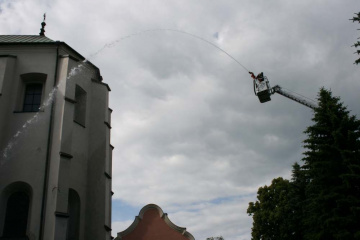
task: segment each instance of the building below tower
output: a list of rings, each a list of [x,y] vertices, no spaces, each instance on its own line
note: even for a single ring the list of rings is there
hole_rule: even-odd
[[[44,36],[22,35],[0,35],[0,239],[29,239],[33,240],[72,239],[111,239],[111,204],[112,147],[110,142],[111,114],[112,110],[108,107],[109,86],[103,82],[98,68],[65,43],[52,40]]]

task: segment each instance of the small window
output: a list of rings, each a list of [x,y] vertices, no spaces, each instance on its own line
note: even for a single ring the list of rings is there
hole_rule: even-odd
[[[19,92],[15,108],[15,112],[38,112],[42,102],[44,87],[46,83],[47,74],[42,73],[33,72],[20,75],[21,83],[18,90]]]
[[[87,95],[86,91],[81,88],[80,86],[76,85],[75,92],[75,97],[76,105],[75,103],[74,121],[84,127],[85,127],[86,119],[86,95]]]
[[[25,90],[24,102],[23,107],[23,111],[26,112],[38,112],[41,104],[41,100],[42,94],[43,84],[39,83],[33,83],[31,84],[27,84]]]
[[[65,239],[74,240],[78,240],[79,238],[80,215],[80,198],[78,194],[75,190],[71,189],[69,189],[68,202],[68,212],[69,216],[67,234],[67,238]]]

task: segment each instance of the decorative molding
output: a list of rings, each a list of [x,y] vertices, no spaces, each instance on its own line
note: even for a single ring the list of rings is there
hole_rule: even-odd
[[[66,97],[64,97],[65,101],[70,102],[68,103],[73,103],[73,104],[77,103],[77,101],[73,99]]]
[[[124,236],[132,232],[141,220],[139,216],[136,216],[133,223],[125,230],[121,232],[118,232],[117,234],[117,238],[115,239],[120,239]]]
[[[73,55],[65,54],[63,55],[58,56],[61,58],[69,58],[77,62],[80,62],[81,60],[72,56]]]
[[[112,179],[112,177],[106,172],[104,172],[104,174],[108,179]]]
[[[183,236],[187,237],[188,239],[195,240],[195,239],[192,234],[188,232],[185,230],[183,234]]]
[[[112,230],[109,226],[105,225],[104,226],[105,230],[109,232]]]
[[[163,210],[157,205],[155,204],[149,204],[145,206],[140,210],[139,214],[139,218],[142,219],[143,219],[144,213],[148,210],[152,209],[156,209],[159,212],[160,218],[163,218],[164,214]]]
[[[72,155],[67,153],[61,152],[60,151],[60,156],[66,158],[71,159],[74,157]]]
[[[67,218],[69,218],[70,217],[68,213],[67,213],[56,211],[55,213],[56,217]]]
[[[180,227],[171,222],[171,221],[168,217],[167,213],[164,213],[162,217],[162,218],[167,224],[169,226],[173,229],[179,232],[180,232],[183,236],[186,231],[186,228]]]
[[[7,55],[0,55],[0,57],[5,57],[3,58],[7,57],[16,58],[18,57],[15,55],[5,54]]]
[[[75,120],[73,120],[73,122],[79,125],[84,128],[86,128],[86,126],[84,126],[84,125],[80,123]]]
[[[133,231],[141,220],[142,220],[145,212],[151,209],[155,209],[158,211],[160,218],[162,218],[167,225],[174,230],[180,233],[184,236],[190,240],[195,240],[195,238],[190,233],[186,231],[186,228],[180,227],[171,222],[167,215],[167,213],[164,213],[162,209],[158,206],[155,204],[148,204],[141,209],[139,213],[139,216],[135,217],[135,219],[133,223],[125,230],[121,232],[117,233],[117,237],[116,239],[120,240],[126,235],[127,235]]]
[[[112,128],[108,122],[106,121],[104,121],[105,125],[110,129]]]
[[[102,77],[100,75],[101,80],[100,81],[92,78],[92,80],[91,78],[92,82],[102,85],[107,87],[108,91],[112,91],[111,90],[108,84],[101,82],[102,81]]]
[[[43,110],[38,109],[40,110],[38,111],[13,111],[13,113],[33,113],[31,114],[41,112],[46,112]]]

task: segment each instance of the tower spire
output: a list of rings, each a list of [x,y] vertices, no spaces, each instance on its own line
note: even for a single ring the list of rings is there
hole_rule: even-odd
[[[45,12],[43,16],[44,18],[42,24],[41,22],[42,28],[41,27],[40,31],[39,35],[41,36],[45,36],[45,29],[46,23],[45,22],[46,18],[46,14]]]

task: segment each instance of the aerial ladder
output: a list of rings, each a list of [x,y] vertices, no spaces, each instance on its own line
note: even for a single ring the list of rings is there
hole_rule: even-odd
[[[263,103],[270,101],[271,101],[271,95],[277,93],[281,95],[299,103],[310,108],[314,109],[318,107],[316,103],[306,99],[306,97],[299,95],[298,96],[294,94],[290,91],[284,89],[278,85],[271,87],[269,82],[266,76],[264,76],[262,72],[256,76],[251,72],[249,72],[249,73],[253,79],[254,91],[255,95],[258,97],[260,102]]]

